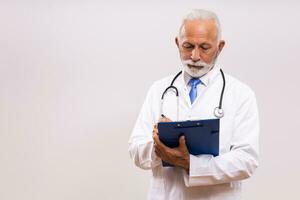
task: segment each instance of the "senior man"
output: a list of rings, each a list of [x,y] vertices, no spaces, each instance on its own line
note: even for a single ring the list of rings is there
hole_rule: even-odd
[[[226,86],[223,98],[224,117],[220,119],[219,156],[214,156],[207,154],[194,156],[189,153],[183,135],[179,139],[179,146],[175,148],[169,148],[160,141],[157,126],[158,121],[180,121],[206,119],[214,119],[214,109],[218,104],[223,83],[220,67],[215,64],[218,56],[226,43],[221,38],[221,28],[217,16],[212,12],[198,9],[190,12],[183,20],[176,42],[182,62],[182,73],[174,82],[174,86],[178,88],[179,96],[179,108],[176,107],[176,99],[172,91],[166,94],[163,107],[165,117],[161,117],[160,112],[161,108],[160,99],[163,92],[170,84],[173,79],[174,75],[156,81],[150,88],[135,125],[129,141],[129,148],[130,156],[139,168],[152,170],[151,182],[148,199],[157,200],[161,199],[180,200],[199,199],[222,200],[232,200],[241,199],[241,181],[251,176],[254,172],[258,165],[258,150],[259,122],[255,94],[248,86],[226,73]],[[173,167],[162,167],[162,160],[175,166]]]

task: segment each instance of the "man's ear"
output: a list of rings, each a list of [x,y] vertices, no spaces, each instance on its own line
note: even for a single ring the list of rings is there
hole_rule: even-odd
[[[175,39],[175,42],[178,48],[179,48],[179,41],[177,36]]]
[[[225,45],[225,41],[224,40],[220,40],[218,47],[219,51],[219,53],[220,53]]]

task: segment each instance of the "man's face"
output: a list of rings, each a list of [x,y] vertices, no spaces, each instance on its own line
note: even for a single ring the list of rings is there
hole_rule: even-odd
[[[213,20],[193,20],[191,21],[186,21],[183,26],[181,32],[180,36],[176,38],[176,43],[178,47],[180,54],[181,59],[187,70],[190,71],[189,75],[196,76],[201,76],[207,73],[213,66],[215,60],[222,49],[225,43],[224,41],[218,42],[218,33],[217,28]]]

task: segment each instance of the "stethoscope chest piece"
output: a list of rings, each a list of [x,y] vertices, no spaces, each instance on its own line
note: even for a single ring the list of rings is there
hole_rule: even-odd
[[[224,116],[224,112],[222,108],[217,107],[214,109],[214,113],[215,117],[220,118],[222,118]]]

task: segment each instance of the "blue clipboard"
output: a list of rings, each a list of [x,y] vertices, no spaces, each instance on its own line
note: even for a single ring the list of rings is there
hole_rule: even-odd
[[[219,156],[219,129],[220,119],[208,119],[206,120],[180,121],[174,122],[159,122],[158,125],[159,139],[167,146],[171,148],[179,147],[179,140],[180,136],[185,135],[186,144],[190,154],[195,155],[206,154],[210,154],[214,156]],[[172,165],[163,161],[162,163],[164,167],[168,166],[172,166]]]

